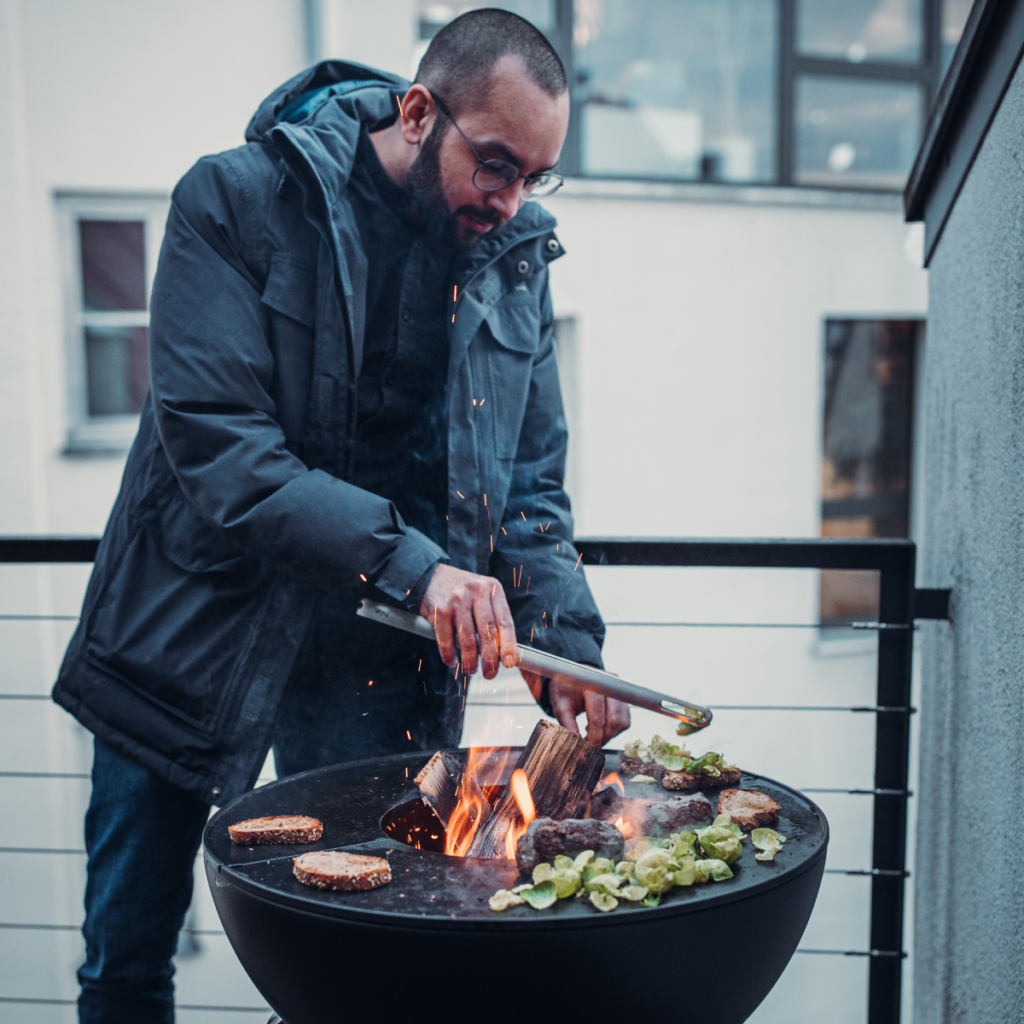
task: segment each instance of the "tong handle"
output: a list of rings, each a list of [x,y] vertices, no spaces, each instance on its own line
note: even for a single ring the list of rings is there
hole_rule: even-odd
[[[705,728],[711,723],[713,716],[710,709],[694,703],[681,701],[666,695],[626,681],[602,670],[518,644],[520,655],[518,667],[551,678],[569,679],[584,688],[675,719],[687,724],[690,731]],[[431,640],[436,640],[435,631],[428,620],[422,616],[364,598],[356,614]]]

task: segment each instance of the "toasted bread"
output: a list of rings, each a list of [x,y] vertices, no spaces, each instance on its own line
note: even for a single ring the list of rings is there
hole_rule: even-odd
[[[745,831],[774,824],[778,821],[780,806],[774,799],[760,792],[735,789],[727,789],[720,794],[717,811],[718,814],[730,814],[733,822]]]
[[[320,839],[323,829],[322,823],[315,818],[291,815],[279,815],[245,820],[228,826],[229,835],[234,843],[247,846],[269,844],[298,844],[314,842]]]
[[[323,890],[342,891],[365,891],[390,883],[392,879],[389,863],[386,859],[337,851],[321,851],[303,854],[293,859],[293,874],[302,884]]]
[[[690,774],[680,771],[665,771],[661,781],[663,788],[674,791],[717,789],[724,787],[738,785],[742,774],[738,768],[733,767],[725,770],[719,776],[713,776],[702,773]]]

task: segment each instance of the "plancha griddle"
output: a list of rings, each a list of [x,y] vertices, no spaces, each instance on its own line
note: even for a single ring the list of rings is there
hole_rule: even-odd
[[[405,844],[383,831],[420,798],[412,780],[433,752],[419,752],[327,767],[287,778],[244,794],[212,816],[204,832],[204,860],[213,898],[231,944],[254,984],[287,1024],[345,1024],[372,1020],[429,1022],[470,1016],[495,1024],[539,1018],[556,1021],[636,1021],[647,1013],[706,1014],[717,1024],[740,1024],[760,1004],[787,966],[813,910],[825,862],[829,826],[819,807],[796,791],[769,779],[744,773],[739,788],[757,789],[777,799],[782,809],[777,827],[788,839],[773,863],[758,863],[748,839],[732,880],[671,890],[656,909],[622,902],[614,912],[600,913],[584,900],[567,899],[542,912],[523,905],[500,913],[491,912],[486,900],[498,890],[523,882],[513,861],[455,857]],[[307,851],[334,849],[387,857],[394,879],[390,885],[363,893],[326,892],[300,885],[292,875],[292,858]],[[243,819],[278,814],[309,814],[324,822],[322,839],[306,845],[240,847],[229,841],[227,826]],[[660,787],[627,783],[627,796],[672,796]],[[605,772],[618,770],[618,754],[608,753]]]

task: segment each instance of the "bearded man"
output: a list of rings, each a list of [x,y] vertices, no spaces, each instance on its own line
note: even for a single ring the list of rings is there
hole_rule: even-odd
[[[325,61],[282,86],[263,103],[248,127],[245,147],[200,160],[175,188],[151,302],[151,389],[74,636],[55,688],[55,699],[96,735],[92,797],[85,824],[89,858],[80,1021],[143,1024],[173,1021],[172,955],[191,893],[193,864],[208,812],[253,786],[271,745],[279,776],[345,760],[458,745],[468,676],[517,664],[516,636],[561,656],[599,665],[604,628],[574,551],[569,503],[563,489],[566,431],[555,361],[548,264],[563,253],[551,217],[529,199],[553,192],[570,109],[564,68],[542,33],[508,11],[474,10],[436,35],[413,83],[359,65]],[[600,745],[629,725],[625,706],[554,680],[527,679],[539,704],[571,730],[585,711],[588,740]],[[363,595],[422,613],[436,626],[436,645],[355,616]]]

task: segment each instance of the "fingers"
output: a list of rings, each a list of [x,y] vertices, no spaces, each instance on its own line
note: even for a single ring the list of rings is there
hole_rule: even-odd
[[[455,631],[455,642],[459,646],[461,653],[462,666],[467,676],[471,676],[476,672],[478,652],[476,637],[476,624],[474,620],[472,605],[467,595],[460,595],[461,599],[453,601],[453,623]]]
[[[454,666],[459,656],[467,676],[473,676],[481,659],[485,678],[493,679],[502,661],[511,668],[518,662],[514,623],[503,591],[497,580],[458,569],[441,563],[435,569],[421,604],[420,613],[434,625],[440,655],[447,666]]]
[[[623,702],[610,698],[605,698],[606,702],[605,715],[605,731],[602,745],[629,728],[631,721],[630,706]]]
[[[584,696],[584,700],[587,722],[587,731],[586,738],[589,743],[599,747],[604,744],[607,712],[607,699],[604,695],[595,693],[591,691],[587,691]]]
[[[509,668],[515,667],[519,660],[519,655],[514,622],[501,584],[496,580],[488,580],[492,583],[490,601],[497,629],[498,653],[502,664]]]
[[[453,667],[457,660],[453,635],[452,618],[450,611],[442,611],[436,605],[429,618],[434,628],[440,656],[446,666]],[[424,614],[424,606],[421,606],[421,614]]]
[[[576,717],[583,709],[583,701],[581,691],[573,685],[564,683],[557,679],[551,679],[549,686],[549,695],[554,715],[559,724],[576,735],[580,735],[576,722]]]

